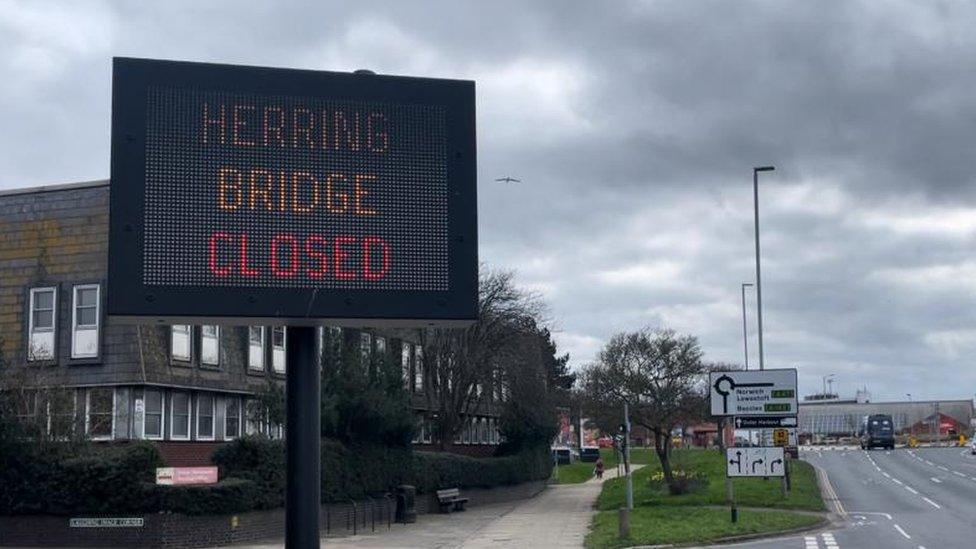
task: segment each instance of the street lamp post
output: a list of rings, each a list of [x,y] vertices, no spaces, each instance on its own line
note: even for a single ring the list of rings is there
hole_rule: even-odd
[[[762,315],[761,272],[760,261],[759,220],[758,183],[758,172],[774,171],[774,166],[753,167],[754,177],[754,216],[755,238],[756,266],[757,311],[758,327],[759,360],[760,370],[764,370],[763,328]]]
[[[745,291],[746,287],[752,287],[753,283],[741,283],[742,305],[743,336],[744,348],[745,370],[749,370],[748,359],[748,348],[747,329],[746,314]]]

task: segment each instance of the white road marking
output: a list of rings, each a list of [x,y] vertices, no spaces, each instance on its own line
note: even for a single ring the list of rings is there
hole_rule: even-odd
[[[942,466],[938,466],[939,469],[945,471],[949,471],[946,467]]]
[[[906,486],[905,489],[916,495],[918,495],[918,491],[909,486]]]
[[[928,460],[925,460],[925,463],[929,465],[934,465],[934,463]]]
[[[961,477],[966,477],[966,475],[960,472],[956,471],[952,471],[953,473],[954,474]]]
[[[897,531],[907,539],[911,539],[911,536],[906,533],[899,525],[895,524],[894,527]]]
[[[902,481],[898,480],[899,479],[892,478],[892,481],[896,483],[896,484],[903,485]]]
[[[923,496],[922,499],[933,506],[938,509],[941,509],[941,506],[935,502],[928,498]]]
[[[937,483],[942,483],[940,482],[942,481],[935,477],[932,477],[931,480],[932,482]]]
[[[880,512],[851,512],[852,515],[876,515],[885,517],[888,520],[894,520],[891,514]]]
[[[890,474],[886,472],[882,472],[883,475],[887,478],[891,478]]]

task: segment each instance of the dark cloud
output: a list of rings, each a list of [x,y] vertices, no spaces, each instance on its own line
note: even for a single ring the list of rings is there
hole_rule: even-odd
[[[478,81],[481,256],[494,265],[518,269],[522,283],[545,294],[575,364],[588,361],[610,333],[644,324],[667,326],[698,335],[713,360],[742,361],[739,283],[753,279],[751,165],[774,163],[778,171],[764,176],[762,194],[766,355],[769,366],[799,366],[804,389],[817,389],[820,375],[835,373],[844,392],[865,384],[880,396],[967,396],[976,379],[966,360],[976,348],[976,262],[969,260],[976,238],[975,143],[976,7],[960,2],[447,2],[316,3],[308,6],[229,2],[134,2],[49,4],[0,1],[0,120],[0,188],[107,177],[111,56],[124,55],[337,70],[366,67],[385,73],[467,78]],[[520,176],[522,184],[494,183],[502,175]],[[749,324],[755,326],[753,293],[749,293]]]

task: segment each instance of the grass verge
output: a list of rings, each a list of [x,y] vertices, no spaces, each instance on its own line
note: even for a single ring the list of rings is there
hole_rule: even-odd
[[[631,533],[629,539],[619,539],[618,534],[618,514],[617,510],[600,512],[595,517],[590,531],[585,540],[585,547],[592,549],[598,549],[673,543],[707,542],[732,536],[782,531],[813,525],[820,521],[818,516],[780,511],[762,511],[740,510],[738,523],[730,523],[728,510],[702,507],[683,507],[679,509],[656,506],[652,507],[635,507],[630,517]]]
[[[604,483],[596,504],[599,513],[595,516],[585,545],[590,548],[611,548],[645,544],[702,543],[740,535],[779,532],[817,524],[822,518],[816,514],[791,512],[790,510],[825,511],[825,506],[821,498],[813,467],[804,461],[791,460],[792,491],[785,499],[782,495],[780,478],[744,478],[732,480],[739,509],[739,522],[732,524],[726,504],[724,455],[715,450],[674,450],[672,460],[673,470],[696,471],[708,477],[705,486],[692,493],[674,496],[651,486],[650,478],[662,469],[655,455],[645,468],[635,471],[633,483],[635,508],[630,517],[631,537],[625,540],[618,539],[618,509],[625,504],[625,479],[611,479]],[[768,509],[740,509],[743,507],[764,508]]]
[[[652,489],[649,483],[651,475],[662,470],[656,458],[647,466],[634,472],[634,506],[661,506],[725,505],[725,472],[724,455],[715,450],[688,450],[673,451],[673,470],[679,469],[699,471],[708,477],[708,485],[703,489],[690,494],[675,496]],[[781,494],[781,482],[779,478],[738,478],[733,480],[736,501],[739,506],[764,507],[821,511],[825,509],[816,480],[814,468],[804,461],[791,460],[792,488],[789,496],[784,499]],[[597,509],[606,511],[615,510],[625,504],[625,488],[624,479],[613,479],[606,482],[597,501]]]

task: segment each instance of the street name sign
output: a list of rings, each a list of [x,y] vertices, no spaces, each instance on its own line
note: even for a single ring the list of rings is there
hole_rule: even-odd
[[[476,319],[478,274],[474,82],[467,81],[118,58],[113,63],[108,313],[118,320],[138,322],[313,325],[327,319],[331,324],[365,326],[463,325]]]
[[[795,369],[767,369],[767,370],[712,372],[709,377],[711,412],[712,416],[776,416],[795,415],[798,409],[797,394],[797,374]]]
[[[734,420],[735,429],[758,429],[788,427],[797,427],[797,416],[737,416]]]
[[[737,448],[726,449],[727,477],[782,477],[785,473],[783,447],[765,447]]]

